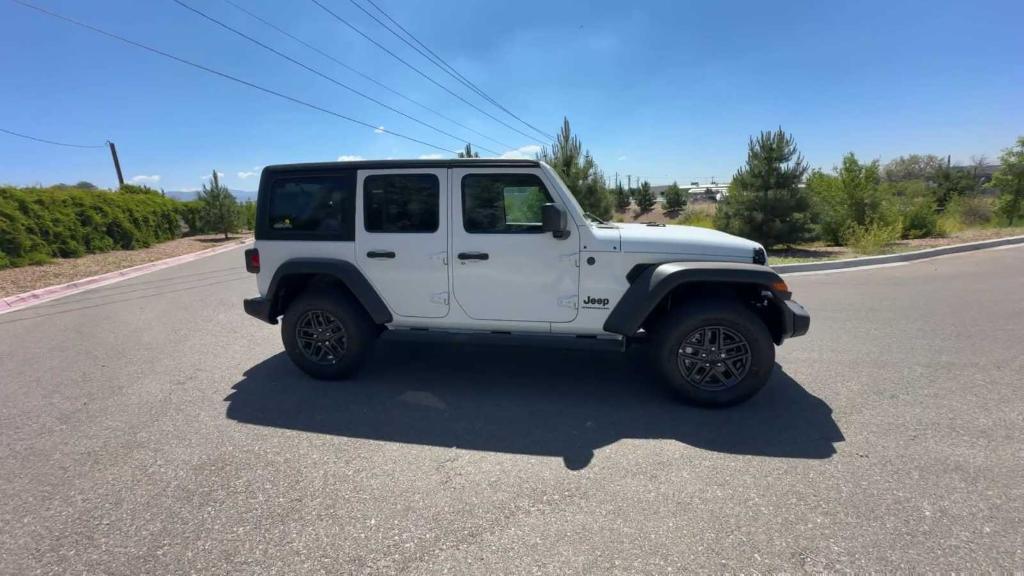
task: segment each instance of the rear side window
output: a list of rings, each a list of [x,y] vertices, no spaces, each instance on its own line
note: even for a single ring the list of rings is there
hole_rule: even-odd
[[[532,174],[473,174],[464,176],[462,180],[462,204],[464,229],[470,233],[522,233],[541,232],[541,209],[544,204],[552,202],[551,197],[540,178]]]
[[[364,225],[367,232],[386,233],[432,233],[437,231],[439,227],[440,188],[437,176],[430,174],[394,174],[369,176],[364,179],[363,187]]]
[[[355,216],[355,172],[343,172],[326,175],[308,175],[282,176],[274,179],[269,188],[266,206],[266,219],[261,222],[263,230],[259,236],[270,239],[297,239],[354,241]]]

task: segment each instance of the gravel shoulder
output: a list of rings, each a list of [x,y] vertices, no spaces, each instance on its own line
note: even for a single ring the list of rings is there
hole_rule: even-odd
[[[233,235],[226,239],[221,234],[193,236],[174,240],[138,250],[123,250],[87,255],[79,258],[67,259],[57,259],[45,264],[0,270],[0,298],[6,297],[50,286],[62,284],[106,273],[165,259],[205,250],[251,237],[247,234]]]

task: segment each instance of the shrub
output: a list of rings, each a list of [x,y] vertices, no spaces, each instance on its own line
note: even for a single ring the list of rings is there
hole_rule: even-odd
[[[690,206],[677,218],[672,222],[675,224],[693,226],[713,229],[714,225],[715,205],[711,204],[706,205]]]
[[[77,257],[87,253],[139,248],[176,237],[179,230],[177,202],[154,193],[138,190],[126,193],[72,188],[23,188],[1,187],[0,195],[0,268],[41,263],[52,257]]]
[[[203,225],[202,210],[202,204],[197,200],[179,202],[178,209],[178,213],[189,234],[198,234],[208,232]]]
[[[958,223],[966,227],[971,227],[984,226],[990,224],[994,217],[994,210],[992,200],[988,198],[967,196],[955,199],[947,207],[946,212],[955,218]]]
[[[255,227],[256,217],[256,203],[251,200],[240,203],[240,227],[249,231],[253,231]]]
[[[893,211],[891,188],[881,186],[879,162],[861,163],[852,152],[843,157],[842,165],[834,169],[832,174],[816,171],[809,175],[806,186],[812,198],[819,237],[828,243],[834,245],[842,244],[848,228],[852,225],[862,228],[873,222],[892,223],[896,221]]]
[[[875,222],[864,226],[852,225],[847,229],[844,235],[844,244],[860,254],[867,255],[878,254],[884,252],[886,247],[900,238],[901,230],[901,224],[887,224]]]
[[[900,210],[902,227],[901,236],[907,239],[916,239],[942,235],[942,230],[940,229],[937,209],[934,201],[926,198],[905,199]]]

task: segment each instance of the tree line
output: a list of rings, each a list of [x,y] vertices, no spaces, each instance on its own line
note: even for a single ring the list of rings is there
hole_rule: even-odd
[[[810,168],[799,151],[793,136],[780,129],[749,138],[746,162],[734,175],[725,198],[716,206],[713,227],[758,241],[771,248],[818,240],[833,245],[857,245],[867,251],[901,238],[919,238],[955,232],[958,227],[994,223],[1013,226],[1024,216],[1024,136],[999,156],[999,170],[988,179],[985,157],[974,158],[971,166],[952,166],[948,159],[926,154],[903,155],[883,165],[877,160],[863,162],[852,152],[843,157],[841,164],[829,171]],[[587,212],[604,219],[635,206],[640,215],[652,211],[657,201],[647,180],[627,188],[617,181],[609,188],[599,167],[564,118],[563,126],[552,146],[541,151],[536,157],[552,166]],[[675,182],[665,190],[663,210],[673,217],[686,209],[688,195]],[[990,191],[999,193],[994,204],[981,196]]]

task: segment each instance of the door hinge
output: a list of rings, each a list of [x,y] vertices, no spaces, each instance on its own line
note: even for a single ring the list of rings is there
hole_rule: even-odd
[[[449,303],[449,292],[439,292],[431,295],[430,301],[435,304],[448,305]]]
[[[578,295],[572,295],[570,296],[563,296],[558,298],[558,306],[567,308],[578,309]]]
[[[431,255],[431,259],[438,262],[446,267],[448,264],[448,254],[446,250],[445,252],[441,252],[437,253]]]

